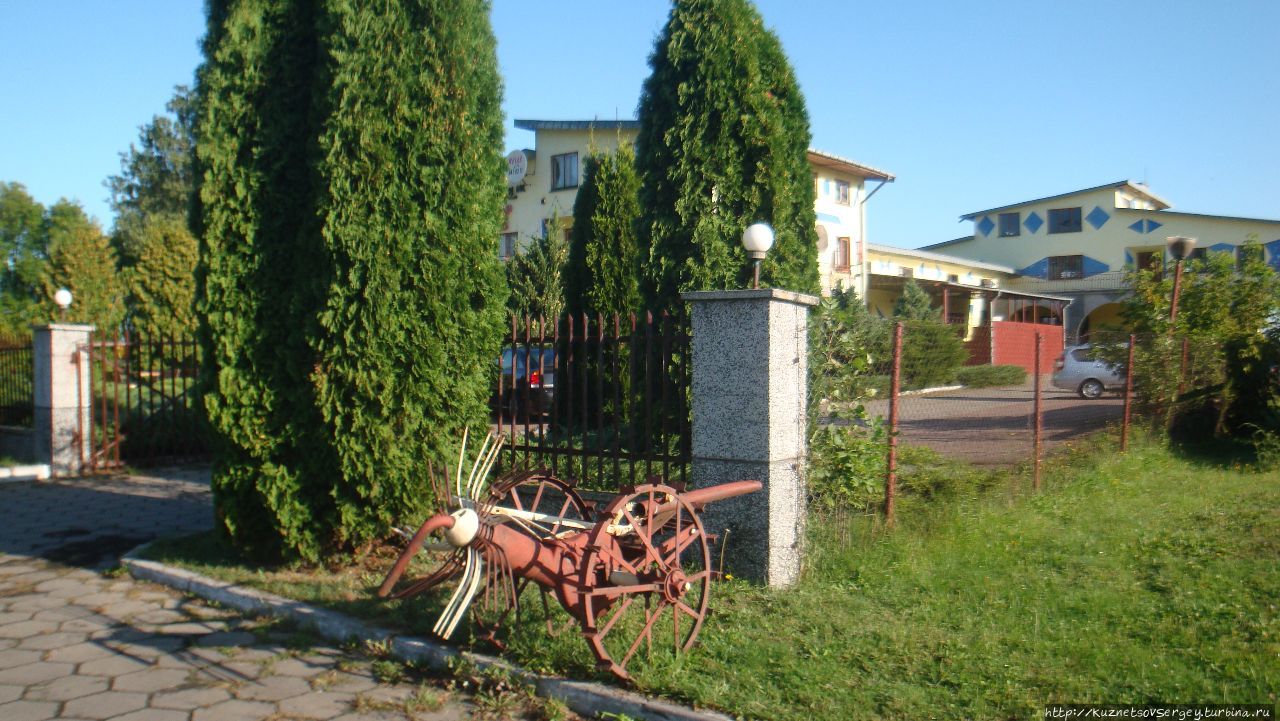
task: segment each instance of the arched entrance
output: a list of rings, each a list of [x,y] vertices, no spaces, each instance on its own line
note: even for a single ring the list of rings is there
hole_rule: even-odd
[[[1119,303],[1104,303],[1090,311],[1082,321],[1078,330],[1078,335],[1081,343],[1088,342],[1088,337],[1091,332],[1106,331],[1122,331],[1127,327],[1122,315],[1123,306]]]

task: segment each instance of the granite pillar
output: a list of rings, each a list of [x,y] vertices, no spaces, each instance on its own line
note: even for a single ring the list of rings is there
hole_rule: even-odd
[[[32,441],[36,463],[48,463],[53,477],[79,476],[89,462],[91,447],[88,439],[91,427],[91,389],[87,346],[94,326],[73,324],[51,324],[33,327],[34,412]]]
[[[702,487],[735,480],[760,480],[765,488],[758,493],[709,505],[704,516],[709,531],[721,533],[728,528],[726,571],[780,588],[797,582],[801,569],[807,512],[806,458],[807,454],[807,322],[809,308],[819,302],[816,297],[775,289],[754,290],[693,292],[681,295],[690,304],[692,328],[692,486]]]

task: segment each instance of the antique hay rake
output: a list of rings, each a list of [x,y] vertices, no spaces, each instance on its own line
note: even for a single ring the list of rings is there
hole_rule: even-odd
[[[601,668],[627,680],[626,665],[641,648],[669,641],[677,653],[691,648],[706,618],[712,577],[709,539],[699,515],[706,504],[760,490],[759,481],[738,481],[692,491],[652,481],[626,490],[599,508],[583,500],[573,486],[540,470],[507,473],[490,484],[485,482],[501,448],[500,437],[488,434],[465,480],[462,473],[468,440],[465,433],[452,492],[437,488],[439,498],[447,498],[453,510],[432,515],[413,534],[397,529],[409,542],[377,592],[383,598],[404,598],[421,594],[458,575],[461,579],[432,631],[449,639],[479,593],[483,602],[473,612],[483,637],[497,643],[496,630],[518,606],[522,591],[532,582],[542,590],[545,611],[547,592],[553,595],[577,625]],[[415,578],[404,578],[414,558],[427,551],[445,552],[433,570]],[[428,537],[440,530],[445,542],[428,544]],[[548,612],[548,632],[554,631]]]

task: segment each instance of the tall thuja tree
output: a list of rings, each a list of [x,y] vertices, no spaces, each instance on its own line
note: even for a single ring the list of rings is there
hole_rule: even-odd
[[[309,341],[331,272],[318,240],[314,141],[319,125],[314,89],[324,78],[316,34],[317,0],[209,0],[204,63],[198,72],[195,230],[200,243],[197,290],[204,358],[202,387],[209,420],[219,442],[212,482],[218,526],[241,548],[255,557],[316,559],[333,538],[332,454],[319,417],[310,376],[320,361]]]
[[[52,299],[58,288],[67,288],[73,293],[73,305],[67,312],[68,319],[93,325],[103,338],[115,338],[124,315],[124,286],[116,270],[117,258],[109,239],[94,220],[89,218],[78,204],[63,200],[51,206],[47,214],[47,235],[48,263],[42,290],[37,299],[43,310],[43,319],[55,318],[59,315]]]
[[[673,307],[680,291],[742,287],[748,278],[748,259],[739,241],[746,224],[766,221],[775,229],[775,244],[761,268],[761,283],[814,294],[819,291],[813,185],[807,154],[810,135],[805,101],[780,43],[748,0],[677,0],[649,61],[652,72],[644,84],[639,105],[637,164],[641,177],[641,244],[646,265],[645,292],[653,307]]]
[[[636,172],[634,150],[625,143],[613,153],[593,153],[586,162],[582,185],[575,201],[574,218],[565,276],[566,304],[570,313],[589,312],[606,315],[625,315],[638,309],[641,303],[638,279],[639,263],[635,224],[640,216],[639,193],[640,178]]]
[[[424,474],[428,460],[445,461],[465,426],[481,433],[488,425],[488,402],[504,321],[505,283],[493,246],[500,231],[505,191],[499,78],[488,3],[483,0],[334,0],[326,5],[324,50],[332,67],[328,115],[321,140],[320,176],[326,190],[320,210],[323,243],[334,264],[315,345],[317,360],[313,377],[329,441],[336,450],[339,471],[333,479],[341,540],[351,545],[384,534],[392,521],[419,510],[429,499]]]

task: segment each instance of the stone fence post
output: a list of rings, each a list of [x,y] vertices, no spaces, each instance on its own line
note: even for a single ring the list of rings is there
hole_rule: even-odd
[[[703,518],[711,533],[729,529],[725,562],[728,571],[779,588],[798,581],[802,561],[807,511],[807,322],[809,308],[817,304],[816,297],[776,289],[692,292],[681,295],[691,306],[692,338],[692,486],[701,487],[736,480],[760,480],[764,486],[762,492],[709,505]]]
[[[87,347],[94,326],[74,324],[50,324],[33,327],[33,343],[34,405],[32,442],[36,462],[49,464],[52,475],[56,477],[80,475],[90,460],[91,444],[87,436],[91,428],[91,387]]]

